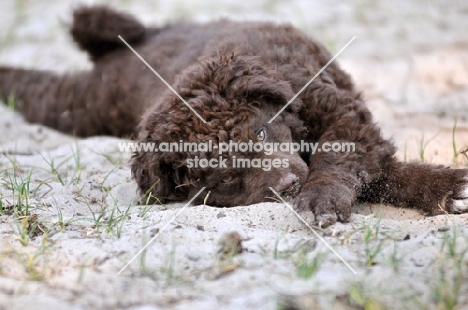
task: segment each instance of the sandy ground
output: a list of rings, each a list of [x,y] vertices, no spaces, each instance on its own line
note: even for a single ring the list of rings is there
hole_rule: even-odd
[[[349,222],[317,231],[349,265],[351,270],[283,204],[269,203],[225,209],[202,206],[188,206],[165,231],[159,232],[185,204],[138,206],[138,195],[127,164],[130,154],[119,152],[118,143],[125,141],[107,137],[76,139],[40,126],[26,123],[20,115],[0,104],[0,309],[348,309],[468,309],[468,215],[450,215],[427,217],[413,210],[376,205],[357,205]],[[355,79],[386,136],[394,138],[401,160],[423,160],[427,162],[462,167],[468,163],[463,154],[453,155],[468,146],[468,3],[461,1],[350,1],[346,4],[336,1],[258,1],[242,4],[236,1],[105,1],[139,15],[146,23],[159,24],[178,19],[204,21],[226,16],[238,20],[257,19],[291,23],[323,41],[335,53],[353,36],[358,37],[337,60]],[[91,67],[84,54],[77,51],[66,34],[65,28],[76,2],[59,0],[1,0],[0,5],[0,64],[74,72]],[[237,249],[236,236],[226,237],[228,232],[236,232],[241,240],[242,253],[224,253],[222,249]],[[119,275],[120,270],[154,236],[152,243]]]

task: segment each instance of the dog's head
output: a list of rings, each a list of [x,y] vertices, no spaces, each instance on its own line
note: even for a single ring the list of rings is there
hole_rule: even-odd
[[[308,167],[297,152],[292,153],[279,146],[302,139],[307,131],[297,116],[302,103],[298,98],[293,102],[269,124],[270,119],[287,104],[294,94],[290,85],[279,77],[275,69],[264,67],[260,58],[252,56],[239,57],[222,55],[218,57],[202,60],[187,69],[176,78],[174,89],[206,122],[202,120],[172,92],[166,92],[144,116],[139,128],[138,143],[153,143],[160,150],[152,152],[139,151],[133,154],[131,163],[132,173],[143,195],[151,195],[163,201],[177,201],[193,197],[201,188],[206,187],[205,193],[198,196],[196,203],[202,203],[205,197],[207,204],[217,206],[231,206],[251,204],[275,199],[270,187],[288,196],[295,196],[307,179]],[[188,143],[196,143],[198,147],[187,147]],[[203,145],[212,146],[211,150],[203,149]],[[170,151],[161,151],[162,146]]]

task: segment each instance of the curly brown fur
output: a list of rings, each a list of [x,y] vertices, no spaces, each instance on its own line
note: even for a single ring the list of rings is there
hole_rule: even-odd
[[[126,38],[128,43],[137,44],[143,41],[147,33],[147,29],[138,21],[133,17],[127,14],[120,14],[113,11],[104,6],[94,6],[91,10],[86,7],[77,8],[73,13],[73,18],[74,22],[70,30],[70,33],[73,39],[78,45],[82,49],[88,52],[92,59],[95,61],[111,51],[117,49],[127,47],[118,37],[120,35]]]
[[[198,196],[196,202],[201,203],[205,197],[208,204],[218,206],[244,205],[275,199],[270,187],[287,196],[293,197],[296,208],[314,210],[318,223],[325,225],[349,219],[352,205],[358,200],[414,207],[432,214],[443,212],[466,212],[468,208],[468,170],[444,169],[429,165],[400,163],[395,158],[395,148],[391,141],[384,139],[359,93],[354,88],[350,77],[333,62],[271,124],[267,122],[332,58],[323,46],[291,26],[268,23],[237,23],[223,20],[206,24],[176,24],[161,28],[146,28],[132,17],[101,6],[79,8],[74,13],[74,22],[70,31],[78,46],[88,52],[94,63],[94,70],[73,75],[60,76],[55,73],[0,67],[0,95],[6,97],[13,93],[18,102],[18,108],[29,121],[41,123],[80,136],[107,134],[122,136],[137,133],[137,141],[160,144],[164,142],[237,142],[258,141],[260,131],[266,142],[355,142],[355,152],[288,153],[278,151],[271,155],[236,151],[230,152],[226,168],[188,168],[187,159],[195,157],[211,159],[219,157],[219,152],[134,152],[131,162],[131,170],[142,194],[156,196],[162,201],[187,200],[205,186],[211,194]],[[290,164],[272,170],[232,168],[233,157],[240,158],[285,161]],[[175,95],[118,39],[118,35],[122,36],[187,102],[206,122],[201,120]]]

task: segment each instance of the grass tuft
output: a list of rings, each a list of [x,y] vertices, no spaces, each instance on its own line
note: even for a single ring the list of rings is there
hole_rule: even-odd
[[[316,274],[328,257],[328,253],[322,253],[320,252],[316,254],[311,258],[308,258],[308,251],[302,251],[297,262],[296,263],[297,273],[300,278],[307,279],[311,278]]]
[[[372,266],[376,264],[376,259],[382,250],[383,243],[384,241],[379,239],[380,219],[373,224],[371,223],[366,225],[362,228],[363,232],[362,239],[364,243],[365,261],[366,266]]]
[[[441,133],[439,132],[435,135],[425,142],[424,137],[424,133],[423,131],[422,136],[420,141],[419,152],[420,161],[425,162],[425,151],[430,142],[431,142]]]

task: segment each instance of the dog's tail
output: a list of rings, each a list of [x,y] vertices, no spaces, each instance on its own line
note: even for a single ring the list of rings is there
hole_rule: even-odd
[[[82,6],[73,11],[73,23],[70,28],[70,34],[79,47],[88,53],[93,61],[97,61],[109,52],[125,47],[124,43],[120,40],[119,35],[130,44],[135,45],[144,41],[149,36],[154,34],[154,29],[147,28],[132,16],[128,14],[118,12],[102,5],[96,5],[92,6]]]
[[[94,72],[84,72],[73,75],[59,75],[50,71],[28,70],[5,67],[0,67],[0,99],[22,113],[28,121],[45,125],[67,133],[82,137],[96,135],[103,135],[126,136],[133,133],[138,121],[138,111],[128,110],[128,98],[118,91],[111,92],[108,88],[110,83],[103,83],[101,75]],[[106,102],[110,104],[102,104]]]

